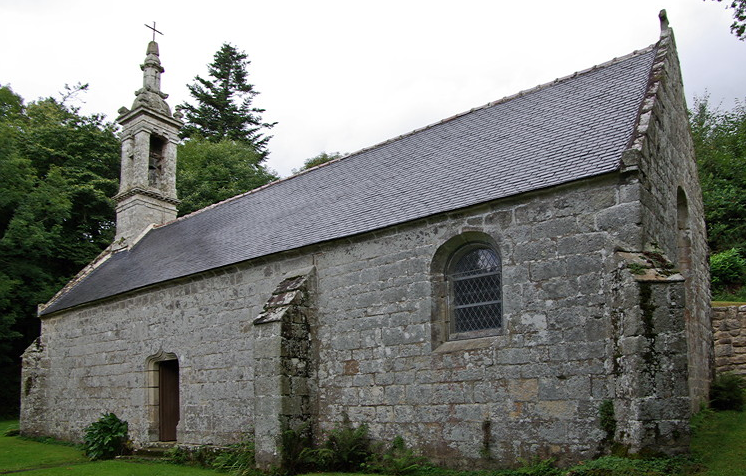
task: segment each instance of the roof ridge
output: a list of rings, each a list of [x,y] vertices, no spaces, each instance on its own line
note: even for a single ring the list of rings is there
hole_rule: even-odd
[[[447,123],[476,111],[481,110],[498,105],[528,94],[540,91],[561,82],[566,81],[602,68],[610,66],[647,53],[657,46],[657,42],[644,48],[630,53],[570,74],[533,87],[488,103],[470,109],[408,132],[347,154],[340,157],[304,170],[300,172],[274,181],[264,185],[213,204],[180,217],[174,220],[156,227],[161,228],[233,201],[258,192],[268,187],[282,183],[348,158],[389,144],[442,124]]]
[[[651,51],[658,43],[654,43],[642,49],[634,51],[630,53],[573,73],[536,86],[485,104],[453,115],[438,121],[372,145],[348,154],[333,160],[313,167],[275,182],[283,181],[306,173],[310,171],[344,159],[382,146],[410,136],[417,133],[434,127],[441,124],[446,123],[473,112],[497,105],[527,94],[539,91],[563,81],[577,77],[577,76],[627,60],[633,57],[645,54]]]
[[[637,122],[646,86],[651,85],[651,65],[667,66],[669,58],[653,46],[481,106],[475,114],[462,113],[438,122],[438,127],[402,140],[398,139],[435,126],[435,124],[345,156],[357,158],[346,166],[332,165],[344,157],[321,165],[326,171],[303,179],[298,177],[315,169],[271,183],[211,205],[155,229],[132,248],[112,249],[109,258],[53,298],[39,313],[44,316],[73,307],[171,280],[319,243],[341,239],[408,222],[554,186],[620,170],[619,155],[625,152],[631,132],[627,129]],[[257,197],[248,196],[288,180],[297,180],[287,185],[272,188]],[[213,211],[193,220],[184,220],[208,210]],[[379,166],[389,166],[389,173],[380,173]],[[387,162],[393,157],[414,159]],[[502,106],[490,107],[523,96]],[[324,186],[312,186],[318,178]],[[239,212],[233,208],[250,207]],[[536,132],[544,133],[537,141]]]

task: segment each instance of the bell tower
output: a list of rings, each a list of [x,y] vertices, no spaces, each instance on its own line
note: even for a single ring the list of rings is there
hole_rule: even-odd
[[[115,245],[131,246],[141,233],[151,225],[164,224],[176,218],[178,202],[175,182],[178,133],[183,125],[179,111],[173,115],[165,100],[169,96],[160,91],[160,77],[164,70],[161,66],[158,45],[154,40],[148,44],[145,61],[141,66],[143,73],[143,87],[135,92],[136,97],[131,109],[121,107],[117,121],[122,127],[121,175],[119,193],[112,198],[117,201],[116,214],[117,221]]]

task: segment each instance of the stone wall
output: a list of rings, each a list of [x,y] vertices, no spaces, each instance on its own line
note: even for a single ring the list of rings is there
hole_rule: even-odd
[[[746,376],[746,306],[732,306],[728,307],[715,307],[712,311],[712,322],[716,373],[731,372]]]
[[[242,433],[253,427],[253,397],[254,393],[252,319],[256,317],[276,284],[271,281],[274,271],[259,264],[251,268],[228,268],[88,306],[42,319],[41,345],[29,349],[24,356],[24,379],[33,378],[22,401],[21,427],[24,434],[44,434],[67,440],[80,441],[83,428],[99,417],[102,412],[113,412],[130,423],[130,435],[138,446],[158,439],[157,420],[151,409],[157,408],[148,378],[149,362],[157,355],[175,354],[179,362],[181,420],[178,427],[178,440],[195,444],[226,443],[240,439]],[[32,366],[33,361],[43,362],[42,368]]]
[[[614,291],[613,323],[615,328],[614,349],[615,399],[613,403],[617,428],[612,441],[626,445],[632,452],[653,449],[671,454],[685,452],[688,447],[688,428],[690,413],[690,397],[688,384],[687,351],[685,327],[685,280],[680,274],[670,272],[641,253],[621,253],[625,259],[624,272],[620,268],[618,287]],[[636,269],[632,276],[628,269]]]
[[[27,351],[24,378],[32,377],[23,406],[22,431],[78,441],[85,426],[110,410],[129,422],[136,445],[158,440],[147,376],[149,359],[167,352],[178,357],[181,375],[181,417],[177,438],[182,443],[219,444],[237,440],[244,431],[260,435],[310,414],[321,433],[348,417],[354,423],[368,423],[375,438],[390,439],[399,434],[439,462],[454,465],[510,465],[529,455],[555,456],[567,461],[594,456],[605,445],[597,411],[604,401],[613,400],[621,413],[629,402],[616,396],[614,290],[632,279],[615,250],[641,248],[640,230],[618,223],[636,223],[636,175],[610,175],[355,237],[246,263],[45,317],[40,345]],[[485,234],[495,243],[503,262],[504,325],[499,336],[459,341],[436,340],[432,329],[439,324],[438,297],[431,294],[435,255],[452,239],[471,233]],[[311,372],[269,382],[255,380],[276,364],[273,355],[289,357],[287,365],[299,363],[281,349],[298,341],[302,322],[281,339],[254,322],[277,295],[283,281],[312,266],[316,271],[315,308],[308,326],[312,339]],[[296,400],[302,412],[294,412],[288,385],[302,385],[305,378],[310,398]],[[267,390],[274,393],[285,417],[264,416]],[[258,344],[274,340],[279,342],[257,353]],[[269,461],[277,453],[265,447]]]
[[[630,400],[617,397],[616,336],[613,289],[634,285],[632,294],[639,293],[632,276],[615,253],[616,249],[641,249],[641,233],[634,225],[640,212],[632,197],[638,183],[634,174],[581,183],[444,217],[432,218],[427,224],[384,231],[359,242],[336,246],[317,258],[319,273],[319,416],[322,429],[330,429],[347,415],[353,423],[368,423],[374,436],[387,440],[399,434],[435,460],[447,464],[516,464],[518,459],[536,455],[568,461],[597,454],[605,445],[598,415],[600,404],[612,399],[622,413],[641,423],[657,418],[650,405],[644,406],[645,413],[624,411]],[[495,243],[503,261],[504,327],[500,336],[444,343],[432,329],[439,323],[437,293],[428,293],[436,274],[432,266],[441,248],[460,235],[484,233]],[[686,385],[646,388],[635,404],[675,395],[665,419],[671,423],[660,427],[660,439],[669,439],[664,449],[680,451],[687,441],[689,401]],[[672,354],[686,353],[683,333],[660,326],[659,345],[671,344],[670,357],[676,361],[676,372],[671,372],[666,359],[648,370],[650,378],[686,379],[686,363]],[[623,438],[633,449],[660,443],[640,432],[628,432]],[[681,301],[670,313],[681,312]],[[675,323],[683,324],[682,314]]]
[[[531,455],[565,458],[590,457],[598,451],[603,435],[598,422],[598,407],[604,399],[614,398],[609,293],[611,273],[618,263],[613,251],[617,247],[636,247],[639,233],[611,225],[628,220],[628,213],[635,208],[624,193],[632,184],[622,183],[617,175],[469,211],[431,219],[426,223],[382,231],[360,242],[340,245],[317,258],[319,313],[319,415],[322,429],[330,429],[347,415],[353,423],[368,423],[373,436],[387,440],[400,435],[441,463],[450,464],[497,461],[506,466]],[[432,326],[439,320],[431,291],[431,264],[440,247],[463,233],[486,233],[496,243],[503,262],[504,329],[501,336],[441,343],[433,340]]]
[[[255,390],[254,402],[255,418],[254,440],[257,465],[264,470],[280,463],[280,453],[277,443],[277,436],[288,429],[301,433],[311,433],[317,411],[314,400],[315,372],[318,366],[312,327],[315,323],[315,268],[294,272],[280,283],[265,306],[263,312],[254,320],[255,332],[254,374]]]
[[[672,30],[663,30],[649,86],[631,148],[624,155],[629,169],[639,168],[641,212],[643,242],[647,250],[660,249],[668,260],[672,262],[685,278],[686,302],[685,316],[689,359],[688,365],[690,390],[692,397],[692,412],[697,411],[708,398],[711,375],[712,347],[709,308],[710,297],[708,252],[702,196],[687,115],[687,109],[679,64]]]
[[[709,372],[709,323],[703,321],[708,295],[701,201],[687,132],[677,65],[671,49],[662,48],[636,139],[625,154],[623,171],[240,264],[44,317],[41,339],[25,353],[21,432],[79,441],[83,428],[104,412],[113,411],[128,422],[136,445],[158,440],[156,393],[149,375],[154,362],[165,355],[179,360],[181,420],[176,431],[179,443],[222,444],[238,440],[244,432],[254,433],[264,466],[277,462],[276,435],[284,428],[309,422],[317,437],[343,420],[368,424],[374,438],[390,440],[398,434],[438,463],[464,467],[517,464],[520,458],[556,457],[565,463],[599,454],[614,440],[636,451],[649,447],[677,453],[687,445],[689,411],[701,400]],[[474,237],[492,244],[502,260],[503,324],[497,335],[450,342],[443,324],[446,295],[440,291],[446,260],[457,245]],[[682,274],[647,280],[635,276],[620,250],[641,253],[657,244]],[[602,430],[598,409],[611,403],[618,430],[612,435]],[[296,290],[295,277],[314,275]]]

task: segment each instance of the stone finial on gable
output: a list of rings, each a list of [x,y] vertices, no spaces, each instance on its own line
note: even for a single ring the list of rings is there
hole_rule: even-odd
[[[659,18],[660,22],[661,32],[663,32],[669,29],[669,23],[666,10],[662,9],[659,13]]]

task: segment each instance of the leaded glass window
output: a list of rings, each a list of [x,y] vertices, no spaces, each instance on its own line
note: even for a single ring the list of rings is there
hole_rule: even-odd
[[[492,248],[470,246],[465,249],[460,250],[455,254],[447,276],[450,286],[450,334],[455,338],[476,336],[482,334],[486,331],[500,328],[502,324],[502,310],[501,265],[499,256]]]

